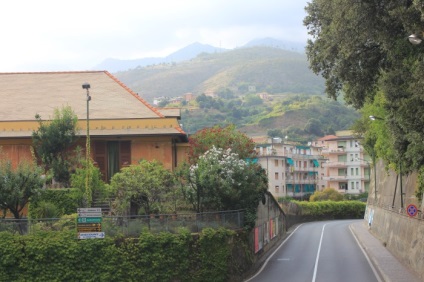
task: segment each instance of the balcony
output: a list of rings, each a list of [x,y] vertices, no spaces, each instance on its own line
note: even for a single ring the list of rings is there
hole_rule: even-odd
[[[328,181],[332,181],[341,182],[339,181],[346,182],[348,180],[347,175],[343,176],[325,176],[324,175],[323,180]]]
[[[346,153],[346,149],[343,147],[339,147],[341,148],[334,149],[326,148],[322,148],[322,151],[320,151],[324,154],[342,154]]]
[[[326,168],[344,168],[348,166],[348,163],[346,162],[330,162],[326,163],[323,163],[323,167]]]

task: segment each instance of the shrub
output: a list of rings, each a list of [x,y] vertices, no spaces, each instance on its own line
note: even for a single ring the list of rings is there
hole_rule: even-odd
[[[327,219],[350,219],[363,218],[365,211],[366,203],[358,201],[341,201],[337,202],[333,201],[307,202],[301,202],[297,202],[295,203],[301,207],[301,213],[303,216],[307,216],[314,220]]]
[[[82,206],[83,195],[79,189],[71,188],[67,188],[63,189],[48,189],[42,190],[39,194],[35,195],[30,199],[29,212],[29,218],[46,218],[44,213],[48,211],[44,210],[49,208],[52,212],[52,204],[56,206],[59,212],[57,217],[66,214],[71,214],[76,213],[78,207]],[[50,203],[50,205],[46,203]]]
[[[228,281],[233,245],[229,242],[236,242],[234,231],[222,229],[205,229],[200,235],[194,236],[187,231],[182,231],[177,234],[165,233],[153,234],[145,232],[138,238],[115,238],[107,237],[103,239],[78,240],[74,231],[52,232],[38,232],[34,235],[16,236],[6,232],[0,232],[0,281],[59,281],[113,281]],[[241,277],[240,273],[233,273],[234,277]]]

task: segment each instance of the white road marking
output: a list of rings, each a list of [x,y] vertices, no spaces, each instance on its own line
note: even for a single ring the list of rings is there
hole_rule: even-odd
[[[322,242],[325,226],[328,224],[324,224],[321,232],[321,236],[317,253],[315,264],[314,271],[313,275],[312,282],[315,282],[316,280],[316,276],[318,265],[319,258]]]

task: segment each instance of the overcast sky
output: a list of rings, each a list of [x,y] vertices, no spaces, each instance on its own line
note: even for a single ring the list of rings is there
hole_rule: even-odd
[[[254,39],[269,37],[296,42],[305,42],[307,37],[306,29],[303,25],[307,0],[120,0],[116,1],[106,0],[75,0],[69,1],[47,0],[11,0],[2,2],[0,12],[0,27],[2,39],[0,45],[0,72],[90,70],[107,58],[132,59],[156,56],[165,56],[183,47],[195,42],[231,49],[241,46]]]

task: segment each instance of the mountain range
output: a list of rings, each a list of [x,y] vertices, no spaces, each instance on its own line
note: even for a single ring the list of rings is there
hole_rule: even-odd
[[[125,71],[139,67],[144,67],[150,65],[165,63],[176,63],[192,59],[203,53],[215,53],[229,51],[231,50],[206,44],[202,44],[198,42],[195,42],[164,57],[151,57],[128,60],[123,60],[111,58],[106,59],[102,62],[94,67],[93,69],[102,70],[106,70],[112,73],[121,71]],[[242,48],[260,46],[273,47],[288,50],[299,52],[303,52],[304,50],[305,44],[275,39],[273,38],[264,38],[262,39],[255,39],[238,48]]]

